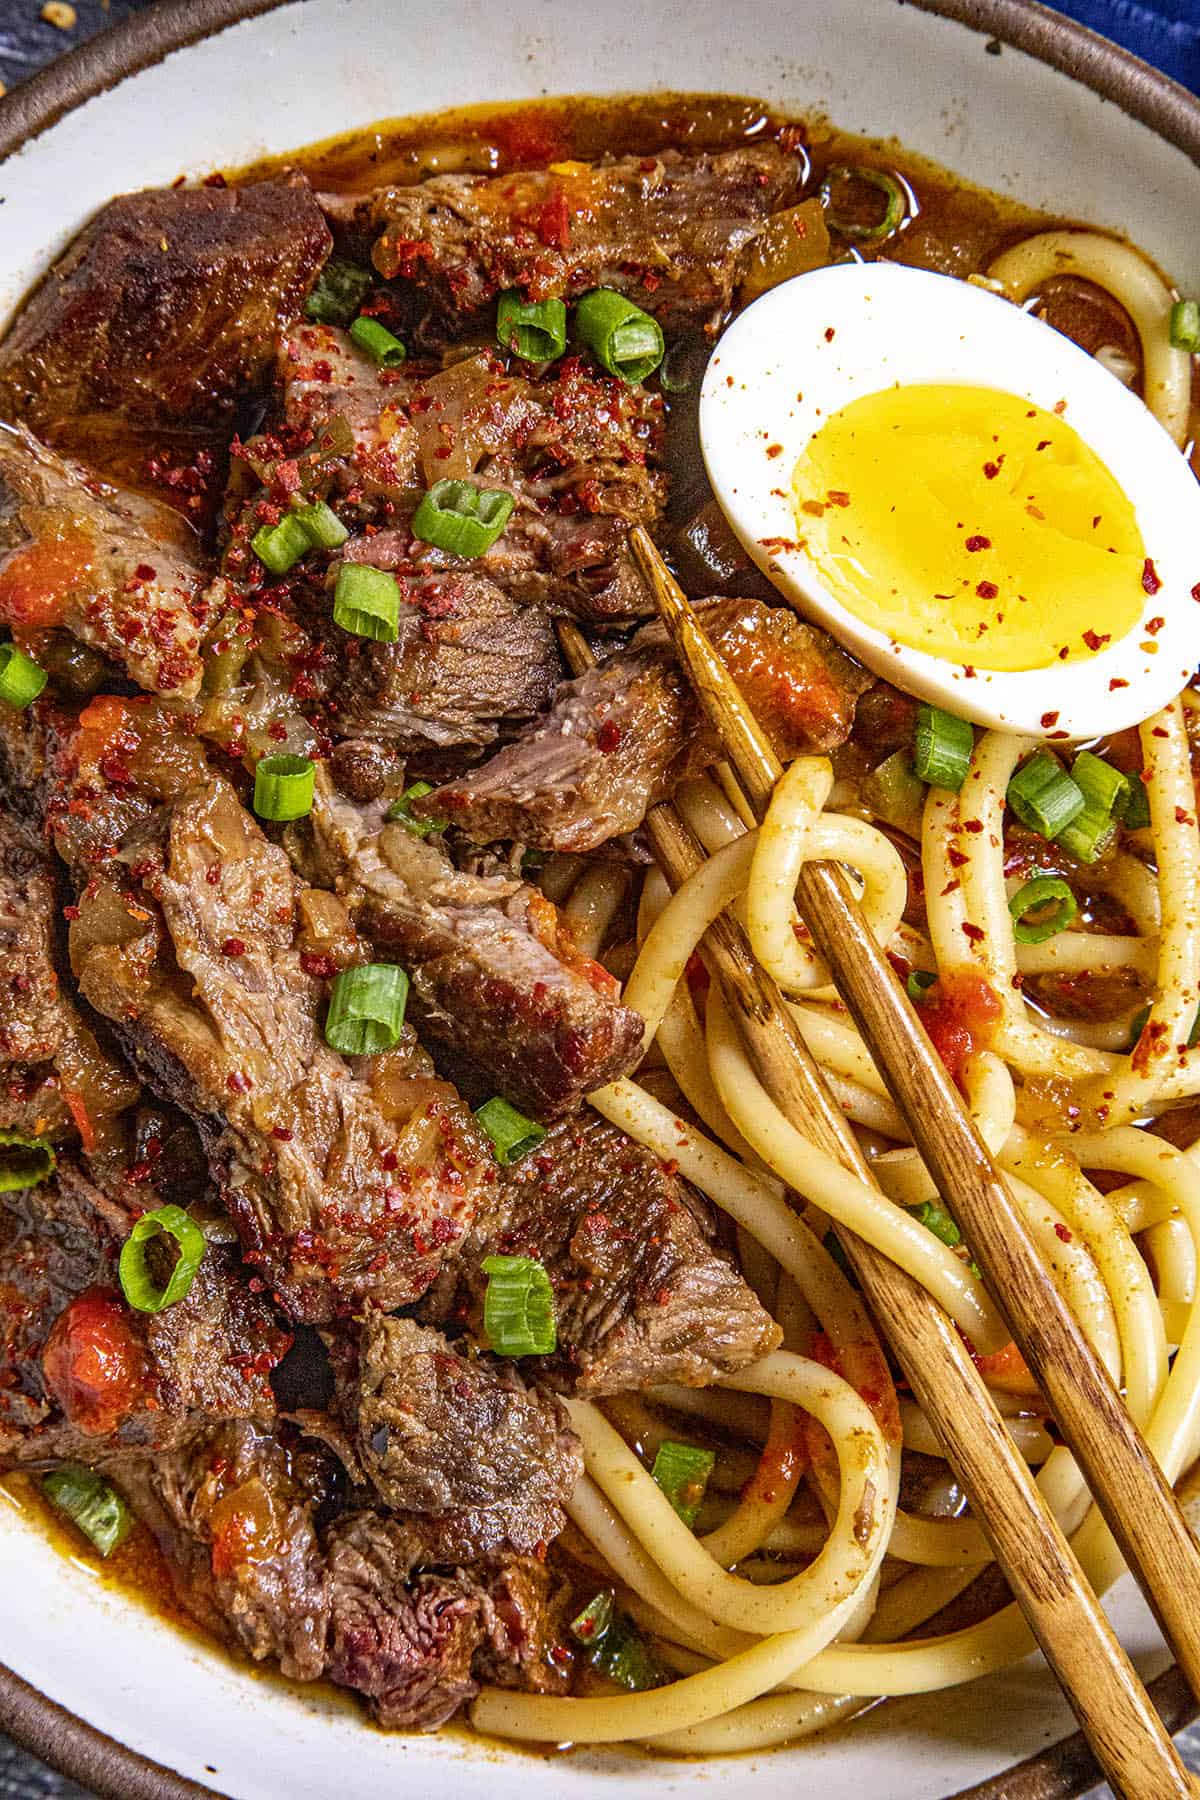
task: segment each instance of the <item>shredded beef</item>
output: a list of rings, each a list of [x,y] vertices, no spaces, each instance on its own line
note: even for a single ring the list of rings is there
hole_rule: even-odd
[[[561,687],[548,714],[482,765],[413,804],[417,816],[442,817],[480,843],[504,838],[559,851],[584,852],[638,826],[651,806],[668,797],[680,780],[698,773],[720,754],[716,738],[704,727],[699,709],[658,625],[650,625],[608,660]],[[769,607],[757,600],[717,600],[703,609],[705,628],[785,762],[803,752],[828,751],[844,741],[853,723],[855,702],[869,678],[826,634],[802,621],[787,607]]]
[[[466,1318],[474,1335],[481,1336],[485,1285],[481,1260],[491,1254],[532,1255],[546,1266],[554,1290],[558,1324],[558,1351],[538,1361],[538,1379],[577,1395],[599,1395],[641,1389],[668,1381],[703,1386],[777,1348],[781,1333],[731,1263],[711,1242],[711,1222],[700,1196],[650,1152],[592,1113],[556,1126],[539,1149],[505,1172],[490,1215],[479,1219],[459,1261],[444,1276],[423,1305],[425,1316],[447,1321]]]
[[[502,1547],[528,1553],[556,1538],[563,1524],[562,1506],[583,1468],[578,1446],[556,1401],[526,1388],[515,1368],[484,1357],[466,1357],[452,1350],[440,1333],[404,1319],[375,1316],[364,1327],[355,1411],[358,1453],[363,1469],[386,1506],[417,1517],[426,1560],[440,1562],[479,1557]]]
[[[379,813],[342,800],[320,776],[312,828],[325,877],[338,887],[364,931],[410,972],[412,1005],[420,1030],[470,1068],[477,1068],[516,1103],[540,1118],[552,1118],[576,1104],[582,1095],[632,1068],[640,1052],[641,1020],[619,1003],[617,983],[598,965],[580,955],[558,910],[528,885],[498,876],[476,877],[456,870],[439,850],[397,825],[382,825]]]
[[[155,693],[189,699],[197,694],[201,677],[200,640],[212,602],[189,527],[165,508],[97,482],[87,471],[44,448],[26,431],[0,425],[0,614],[19,638],[36,648],[40,635],[63,627],[105,657],[138,686]]]
[[[553,295],[576,296],[593,287],[615,288],[649,309],[676,317],[708,315],[729,304],[743,255],[770,213],[787,204],[798,186],[797,160],[772,143],[710,155],[667,150],[652,158],[623,157],[555,170],[526,170],[495,177],[438,174],[413,187],[386,187],[358,202],[323,201],[335,222],[357,234],[378,232],[371,255],[381,275],[413,281],[432,295],[448,317],[475,314],[505,288],[518,286],[536,300]]]

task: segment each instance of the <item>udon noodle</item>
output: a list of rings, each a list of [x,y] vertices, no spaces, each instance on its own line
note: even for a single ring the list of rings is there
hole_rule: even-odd
[[[941,1455],[921,1408],[897,1388],[870,1314],[826,1242],[830,1222],[855,1231],[928,1289],[966,1336],[1050,1507],[1100,1591],[1119,1576],[1123,1563],[1070,1454],[1045,1428],[1043,1406],[969,1254],[940,1240],[908,1211],[938,1194],[870,1057],[793,910],[797,875],[808,858],[836,860],[855,874],[871,930],[905,967],[984,979],[996,1012],[986,1047],[973,1046],[960,1074],[968,1105],[1060,1287],[1172,1482],[1200,1454],[1200,1316],[1195,1305],[1200,1224],[1200,1142],[1184,1150],[1143,1126],[1200,1093],[1200,1048],[1187,1047],[1200,998],[1200,842],[1186,722],[1200,698],[1190,691],[1139,729],[1151,818],[1097,874],[1132,930],[1069,929],[1043,944],[1017,943],[1007,900],[1021,878],[1006,877],[1005,788],[1030,742],[994,731],[980,734],[962,791],[928,790],[918,848],[927,910],[923,933],[905,922],[907,871],[894,841],[821,757],[801,757],[785,771],[761,827],[753,830],[715,779],[687,783],[677,801],[710,859],[673,897],[655,872],[645,880],[625,997],[646,1019],[646,1080],[622,1079],[591,1095],[591,1105],[694,1182],[735,1228],[744,1271],[784,1330],[784,1348],[711,1391],[657,1390],[637,1401],[569,1405],[587,1467],[570,1507],[578,1555],[611,1582],[675,1679],[644,1694],[554,1699],[486,1688],[472,1710],[477,1728],[516,1739],[602,1743],[635,1739],[659,1750],[716,1753],[766,1746],[816,1731],[876,1697],[926,1692],[997,1670],[1027,1654],[1033,1640],[1015,1604],[916,1642],[903,1639],[976,1581],[991,1553],[974,1519],[900,1507],[902,1458]],[[805,1139],[764,1091],[714,982],[700,1007],[687,975],[710,923],[728,908],[744,923],[756,956],[778,983],[838,1103],[861,1133],[879,1185],[873,1188]],[[1143,340],[1148,404],[1180,443],[1187,427],[1191,359],[1167,345],[1170,290],[1133,250],[1091,233],[1054,231],[1029,239],[994,262],[989,277],[1018,302],[1064,271],[1103,285],[1126,309]],[[1083,971],[1123,972],[1144,989],[1150,1012],[1131,1046],[1131,1000],[1105,1020],[1052,1018],[1026,995],[1026,980]],[[685,1421],[724,1446],[695,1533],[679,1518],[641,1460]],[[548,872],[590,950],[600,951],[626,899],[626,874],[561,858]],[[664,1063],[688,1117],[660,1096]]]

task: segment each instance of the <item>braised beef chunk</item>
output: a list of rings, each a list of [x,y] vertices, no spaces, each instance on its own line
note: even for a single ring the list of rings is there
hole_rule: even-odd
[[[522,882],[499,876],[474,876],[456,870],[441,851],[397,825],[381,825],[379,812],[358,807],[338,796],[320,775],[312,828],[325,877],[338,886],[364,932],[410,972],[410,1003],[421,1031],[538,1118],[549,1119],[573,1107],[584,1094],[629,1070],[639,1058],[642,1027],[639,1016],[619,1004],[617,984],[600,966],[579,954],[567,924],[550,901]]]
[[[99,1043],[71,997],[65,959],[60,971],[57,929],[60,900],[54,859],[34,824],[24,821],[6,796],[0,807],[0,1128],[61,1142],[77,1138],[88,1153],[109,1149],[117,1119],[136,1103],[138,1088],[127,1070]]]
[[[336,1472],[328,1456],[313,1442],[241,1422],[200,1433],[168,1455],[119,1464],[113,1477],[164,1553],[182,1606],[218,1636],[254,1661],[272,1657],[293,1680],[325,1678],[364,1694],[382,1725],[399,1729],[433,1729],[478,1691],[472,1663],[490,1678],[545,1691],[565,1686],[565,1673],[550,1657],[558,1642],[561,1611],[547,1569],[528,1557],[491,1558],[468,1567],[422,1568],[405,1520],[371,1511],[349,1511],[322,1531],[317,1520],[337,1492]]]
[[[627,550],[626,531],[635,522],[654,528],[663,514],[667,488],[662,466],[662,397],[610,377],[579,356],[569,355],[538,376],[508,368],[496,354],[483,350],[434,373],[420,365],[380,371],[340,330],[300,324],[285,338],[280,367],[287,427],[298,433],[319,432],[338,419],[349,427],[353,446],[337,469],[338,487],[369,529],[357,556],[410,577],[466,566],[523,603],[600,621],[650,615],[654,604]],[[412,537],[407,525],[424,489],[443,479],[467,479],[512,493],[515,508],[503,533],[481,558],[468,564]]]
[[[565,1690],[569,1657],[561,1647],[552,1577],[544,1565],[528,1557],[492,1561],[470,1568],[412,1573],[412,1545],[404,1520],[365,1513],[339,1519],[328,1533],[328,1567],[332,1598],[329,1678],[366,1696],[379,1723],[390,1729],[430,1730],[442,1723],[479,1690],[474,1667],[487,1678],[542,1692]]]
[[[479,1184],[491,1178],[490,1149],[468,1111],[445,1084],[389,1080],[389,1058],[353,1067],[326,1044],[320,1022],[334,960],[305,949],[305,919],[342,920],[342,958],[364,961],[345,913],[332,896],[308,895],[224,778],[209,769],[195,740],[182,740],[155,708],[131,703],[112,721],[121,740],[125,779],[114,789],[101,776],[113,739],[85,728],[78,735],[75,770],[54,810],[58,843],[76,878],[78,914],[71,926],[71,958],[81,993],[108,1020],[151,1085],[194,1117],[211,1158],[213,1173],[245,1249],[296,1318],[320,1320],[369,1298],[386,1307],[405,1304],[422,1294],[470,1218]]]
[[[64,628],[145,690],[186,700],[197,695],[201,678],[200,640],[210,612],[207,578],[196,559],[195,542],[186,523],[167,509],[105,485],[43,447],[26,431],[0,425],[0,616],[35,652],[43,635]]]
[[[211,1241],[185,1298],[156,1315],[130,1309],[117,1287],[117,1257],[138,1213],[102,1192],[75,1165],[61,1160],[52,1178],[33,1188],[3,1195],[0,1205],[0,1467],[73,1458],[94,1462],[171,1447],[204,1420],[274,1416],[274,1402],[268,1376],[291,1342],[262,1298],[251,1290],[233,1248]],[[152,1191],[141,1190],[141,1207],[159,1204]]]
[[[502,1547],[530,1553],[559,1535],[564,1519],[562,1507],[583,1468],[578,1446],[556,1401],[527,1389],[514,1367],[481,1357],[466,1357],[452,1350],[440,1333],[408,1320],[375,1315],[364,1326],[356,1407],[357,1447],[363,1469],[386,1506],[416,1516],[411,1525],[420,1532],[426,1561],[440,1562],[479,1557]]]
[[[584,852],[638,826],[651,806],[667,797],[681,779],[698,773],[719,754],[716,740],[705,728],[690,690],[656,624],[643,628],[626,648],[559,689],[548,715],[486,762],[413,804],[417,816],[444,818],[479,843],[504,838],[559,851]],[[757,600],[717,600],[703,609],[703,623],[785,762],[803,752],[828,751],[845,740],[853,723],[856,698],[870,678],[824,633],[797,618],[788,607],[768,607]]]
[[[327,202],[332,217],[357,232],[378,231],[371,257],[382,276],[413,281],[432,294],[447,316],[476,313],[505,288],[519,287],[535,300],[554,295],[575,296],[596,286],[618,289],[651,310],[704,317],[729,305],[743,255],[770,213],[787,204],[798,186],[798,161],[774,144],[760,144],[713,155],[666,151],[651,157],[625,157],[489,177],[439,174],[414,187],[384,188],[360,203]]]
[[[296,316],[330,247],[330,237],[304,177],[295,175],[228,188],[165,189],[121,196],[102,208],[47,276],[0,345],[0,415],[22,420],[66,446],[91,440],[94,419],[110,429],[114,415],[129,427],[221,427],[269,375],[280,330]]]
[[[403,749],[489,744],[495,740],[500,723],[529,720],[547,704],[561,675],[561,662],[550,620],[541,608],[519,605],[486,577],[462,569],[399,576],[401,599],[399,634],[396,643],[362,641],[337,673],[338,730]],[[379,538],[365,538],[347,548],[347,559],[388,567],[388,555]]]
[[[424,1315],[440,1320],[466,1318],[474,1335],[481,1335],[485,1255],[506,1254],[535,1256],[548,1270],[554,1291],[558,1325],[558,1352],[538,1359],[538,1379],[577,1395],[603,1395],[672,1381],[701,1387],[777,1348],[781,1333],[727,1258],[710,1242],[710,1219],[699,1196],[651,1153],[606,1122],[586,1112],[557,1126],[536,1151],[505,1171],[489,1217],[480,1219],[462,1255],[423,1304]]]
[[[330,1619],[330,1585],[314,1519],[315,1507],[332,1490],[334,1471],[324,1452],[306,1442],[292,1443],[249,1422],[237,1420],[213,1430],[197,1430],[171,1453],[120,1465],[113,1473],[117,1485],[163,1551],[181,1606],[216,1635],[257,1662],[272,1657],[293,1680],[314,1680],[324,1672]]]

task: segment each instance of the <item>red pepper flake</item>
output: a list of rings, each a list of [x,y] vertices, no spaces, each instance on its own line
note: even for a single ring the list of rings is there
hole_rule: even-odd
[[[1048,730],[1057,724],[1058,719],[1060,715],[1058,711],[1052,711],[1041,714],[1040,724],[1042,728]]]
[[[964,935],[973,944],[981,942],[985,937],[985,931],[970,921],[966,921],[960,926]]]
[[[999,474],[1004,458],[1002,454],[997,461],[988,461],[983,464],[983,472],[986,479],[993,480]]]
[[[1126,688],[1129,684],[1127,680],[1120,678],[1111,678],[1108,685],[1110,691]]]
[[[540,209],[537,224],[537,235],[545,246],[564,250],[568,248],[570,235],[570,211],[565,190],[559,187]]]
[[[78,919],[80,915],[80,909],[77,905],[69,904],[63,908],[63,917],[69,921],[74,921]]]
[[[244,1072],[234,1071],[228,1075],[226,1085],[229,1092],[240,1094],[250,1091],[252,1084],[250,1079]]]
[[[976,533],[968,537],[965,541],[965,549],[969,552],[973,553],[991,548],[991,540],[984,535]]]
[[[996,583],[989,580],[982,580],[977,585],[975,590],[978,597],[985,600],[993,600],[998,597],[999,589]]]
[[[230,937],[221,944],[221,954],[228,957],[237,958],[246,955],[246,943],[238,937]]]
[[[1191,596],[1195,601],[1200,602],[1200,581],[1190,589]]]
[[[1175,818],[1176,822],[1181,825],[1190,825],[1193,821],[1193,815],[1184,808],[1177,805],[1174,810]]]
[[[1073,1235],[1067,1226],[1061,1222],[1056,1222],[1054,1226],[1055,1234],[1062,1243],[1069,1243],[1073,1241]]]
[[[271,1134],[274,1139],[281,1142],[291,1142],[294,1134],[290,1129],[280,1125],[277,1125],[272,1128]]]
[[[835,336],[835,329],[831,326],[825,329],[824,334],[824,338],[827,343],[832,342]]]
[[[1149,595],[1155,595],[1160,591],[1162,584],[1152,560],[1147,557],[1144,562],[1141,579],[1143,590]]]
[[[619,727],[611,720],[607,720],[600,727],[596,737],[596,746],[601,753],[606,755],[615,751],[621,743],[622,735]]]
[[[301,968],[306,975],[316,978],[329,978],[335,973],[335,966],[333,961],[327,954],[307,952],[302,952],[299,959]]]
[[[829,489],[826,497],[828,504],[843,508],[848,508],[850,504],[850,496],[848,491]]]
[[[1147,622],[1145,628],[1148,634],[1152,636],[1156,635],[1163,627],[1165,623],[1165,619],[1160,616],[1156,616]]]
[[[1104,645],[1111,641],[1111,634],[1102,634],[1090,629],[1082,634],[1083,641],[1089,650],[1094,653],[1099,651]]]
[[[781,455],[784,447],[778,443],[773,443],[767,447],[766,454],[768,458],[774,459]]]

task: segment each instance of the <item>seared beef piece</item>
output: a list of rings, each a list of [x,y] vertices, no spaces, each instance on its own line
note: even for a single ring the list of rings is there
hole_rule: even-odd
[[[641,1018],[619,1003],[616,981],[595,963],[579,954],[568,926],[554,906],[526,884],[499,876],[476,877],[456,870],[440,850],[397,825],[381,826],[381,811],[358,807],[338,796],[320,771],[312,820],[315,851],[324,881],[336,886],[367,935],[410,972],[410,1004],[423,1033],[536,1117],[548,1120],[573,1107],[585,1093],[629,1070],[640,1055]]]
[[[560,1645],[561,1602],[552,1594],[552,1577],[542,1563],[529,1558],[495,1559],[468,1569],[413,1574],[413,1545],[406,1520],[359,1512],[338,1520],[327,1534],[332,1616],[327,1677],[366,1696],[379,1723],[390,1729],[432,1730],[479,1690],[472,1664],[484,1678],[541,1692],[566,1690],[568,1660]]]
[[[531,1553],[557,1536],[564,1522],[562,1508],[582,1470],[581,1455],[558,1402],[526,1388],[513,1365],[456,1353],[440,1333],[406,1319],[371,1315],[363,1329],[357,1390],[353,1398],[359,1462],[386,1506],[415,1516],[408,1523],[421,1539],[424,1560],[436,1563],[480,1557],[501,1547]]]
[[[146,191],[116,198],[101,210],[45,278],[0,347],[0,414],[23,420],[63,444],[86,443],[97,424],[110,429],[113,415],[132,428],[219,428],[231,422],[237,406],[266,383],[280,330],[297,314],[330,248],[330,236],[304,176],[292,175],[235,187]]]
[[[396,1057],[349,1063],[326,1044],[319,1019],[336,961],[323,952],[314,959],[305,935],[309,917],[340,920],[339,960],[364,960],[347,917],[333,897],[301,889],[283,851],[269,841],[226,780],[208,768],[198,743],[181,737],[157,707],[126,702],[105,733],[92,730],[89,708],[76,744],[74,773],[51,808],[59,846],[76,880],[78,913],[71,927],[71,954],[81,993],[111,1024],[150,1084],[195,1119],[248,1259],[259,1266],[293,1316],[317,1322],[369,1300],[390,1309],[422,1294],[470,1218],[478,1188],[494,1176],[490,1147],[466,1107],[446,1084],[394,1079]],[[119,739],[124,779],[114,785],[103,778]]]
[[[529,1558],[492,1559],[471,1569],[422,1570],[405,1520],[368,1511],[347,1513],[321,1533],[314,1521],[337,1489],[333,1461],[312,1442],[238,1423],[197,1434],[171,1454],[121,1464],[113,1471],[117,1483],[164,1553],[182,1606],[210,1630],[254,1661],[273,1657],[293,1680],[327,1678],[364,1694],[382,1724],[396,1729],[431,1729],[478,1690],[470,1668],[476,1657],[487,1677],[538,1689],[564,1688],[566,1676],[548,1657],[557,1637],[560,1611],[545,1567]]]
[[[717,740],[704,728],[698,707],[658,624],[644,627],[628,646],[582,676],[563,684],[548,715],[482,765],[413,804],[414,814],[444,818],[477,842],[505,839],[561,851],[584,852],[638,826],[651,806],[668,797],[680,779],[697,774],[720,753]],[[714,643],[785,762],[802,752],[828,751],[845,740],[853,722],[856,698],[870,679],[826,634],[800,620],[789,607],[768,607],[756,600],[711,601],[701,615]]]
[[[194,540],[186,523],[166,509],[103,484],[39,444],[28,432],[0,425],[0,614],[20,640],[37,644],[38,634],[64,628],[112,662],[135,683],[148,691],[187,700],[197,695],[201,679],[200,638],[212,603],[205,591],[208,578],[194,557]]]
[[[508,370],[497,356],[483,351],[436,373],[379,370],[339,330],[303,324],[284,339],[280,367],[288,426],[317,432],[336,416],[348,420],[355,447],[339,481],[364,504],[387,501],[386,528],[361,547],[360,558],[411,576],[466,565],[409,535],[408,521],[423,490],[442,478],[469,479],[511,491],[516,505],[504,532],[484,556],[466,567],[517,600],[590,619],[630,618],[653,613],[653,602],[627,550],[628,525],[656,526],[665,505],[666,481],[661,469],[662,397],[608,377],[579,356],[568,356],[539,377]]]
[[[648,1151],[596,1116],[586,1113],[555,1128],[537,1151],[504,1172],[491,1217],[479,1220],[463,1254],[422,1305],[423,1316],[447,1322],[465,1317],[475,1337],[482,1336],[483,1257],[493,1254],[529,1255],[544,1263],[554,1288],[558,1327],[558,1351],[538,1360],[538,1379],[577,1395],[604,1395],[671,1381],[701,1387],[777,1348],[781,1333],[732,1265],[711,1243],[709,1213],[698,1195]]]
[[[486,577],[463,569],[400,576],[401,608],[398,641],[391,643],[349,639],[332,683],[337,700],[336,729],[399,749],[482,745],[494,742],[500,721],[527,721],[547,705],[561,676],[562,665],[550,620],[542,609],[518,604]],[[389,568],[387,532],[376,538],[361,537],[347,546],[346,559]]]
[[[0,1199],[0,1466],[78,1459],[92,1463],[174,1446],[199,1422],[241,1417],[272,1418],[275,1408],[268,1375],[291,1343],[263,1300],[251,1291],[230,1246],[211,1241],[186,1297],[157,1315],[137,1313],[124,1302],[117,1286],[116,1259],[137,1215],[96,1187],[72,1164],[61,1161],[52,1179]],[[144,1186],[139,1192],[140,1208],[158,1205],[158,1196]]]
[[[659,314],[705,316],[729,305],[743,252],[757,235],[765,218],[793,198],[800,173],[795,159],[772,143],[715,154],[665,151],[654,157],[623,157],[561,170],[527,170],[494,177],[440,174],[412,187],[382,188],[364,200],[323,200],[335,224],[348,224],[353,233],[379,231],[371,256],[381,275],[408,279],[431,292],[448,318],[476,313],[505,288],[518,286],[536,300],[552,295],[576,296],[596,286],[618,289]]]
[[[328,1457],[305,1442],[287,1446],[280,1436],[239,1420],[209,1431],[197,1430],[172,1453],[121,1464],[114,1472],[117,1485],[163,1550],[181,1606],[214,1634],[258,1662],[271,1656],[293,1680],[315,1680],[324,1672],[330,1619],[330,1586],[314,1520],[315,1507],[332,1489],[335,1471]]]

